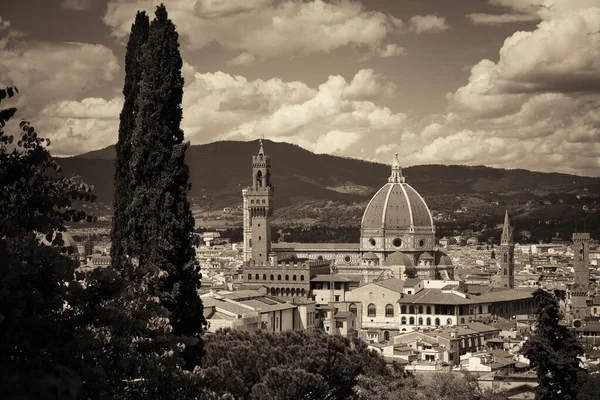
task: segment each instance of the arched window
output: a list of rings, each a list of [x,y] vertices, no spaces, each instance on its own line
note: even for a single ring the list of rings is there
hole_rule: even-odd
[[[259,170],[256,175],[256,182],[258,187],[262,187],[262,171]]]
[[[280,288],[277,288],[276,290],[276,294],[278,297],[281,293],[281,292]]]
[[[250,203],[253,204],[254,204],[254,200],[251,200]]]
[[[447,320],[447,325],[452,325],[452,320],[453,319],[449,318]]]
[[[424,318],[420,317],[418,319],[418,325],[423,325],[423,319]]]
[[[435,318],[435,324],[436,326],[440,326],[440,320],[439,318]]]
[[[265,274],[263,274],[263,280],[267,281],[265,280],[267,280],[267,275]]]
[[[293,288],[291,290],[291,295],[294,296],[296,295],[296,290],[297,289]]]
[[[300,281],[304,281],[304,275],[301,275],[300,277]]]
[[[373,304],[369,304],[368,307],[368,317],[376,317],[376,306]]]
[[[288,281],[289,281],[289,275],[286,274],[285,276],[285,280]]]
[[[272,273],[270,276],[270,280],[273,281],[274,280],[274,276]]]
[[[279,273],[277,276],[277,280],[281,281],[281,276]]]
[[[428,305],[426,308],[426,312],[427,314],[431,314],[431,306]]]
[[[295,275],[293,275],[292,278],[293,281],[296,281],[297,280],[297,276]]]
[[[261,240],[261,236],[259,236],[258,238],[259,242]]]
[[[415,320],[414,317],[410,317],[409,320],[409,325],[414,325]]]
[[[412,305],[410,305],[409,308],[409,314],[414,314],[415,312],[415,307]]]
[[[252,241],[253,240],[249,239],[249,247],[252,247]]]
[[[255,277],[256,280],[259,280],[260,279],[259,274],[256,274]]]
[[[482,305],[479,305],[478,309],[478,313],[481,314],[483,313],[483,309]]]
[[[350,304],[349,308],[349,312],[355,315],[356,317],[357,313],[357,308],[356,304],[352,303],[353,304]]]
[[[406,306],[407,305],[402,305],[401,308],[401,314],[406,314],[407,309]]]
[[[418,312],[419,314],[423,314],[423,307],[424,306],[420,305],[418,307]]]
[[[323,260],[323,256],[318,256],[317,259],[318,261],[322,261]]]
[[[402,325],[406,325],[406,321],[407,321],[406,317],[402,317],[401,319],[401,323]]]
[[[305,296],[306,292],[304,288],[302,288],[300,292],[301,294],[301,296]]]
[[[290,296],[291,290],[290,288],[286,288],[285,291],[286,296]]]
[[[252,280],[252,274],[248,274],[248,280]]]
[[[464,324],[465,323],[465,319],[463,318],[461,318],[460,321],[461,324]]]
[[[388,341],[390,340],[390,336],[389,331],[384,331],[384,341]]]
[[[431,318],[428,317],[426,320],[426,325],[429,326],[431,325]]]
[[[385,315],[387,318],[394,317],[394,308],[392,304],[387,304],[385,308]]]

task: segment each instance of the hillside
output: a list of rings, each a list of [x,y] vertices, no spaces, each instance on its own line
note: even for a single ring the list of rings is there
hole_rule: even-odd
[[[360,160],[313,153],[294,145],[265,140],[265,152],[271,156],[273,181],[276,191],[277,206],[283,207],[301,200],[364,201],[385,183],[389,174],[389,166]],[[594,192],[600,189],[600,179],[553,173],[541,173],[518,169],[508,170],[478,166],[472,167],[464,166],[422,165],[405,168],[404,173],[408,182],[425,197],[444,195],[492,194],[508,196],[517,196],[524,199],[583,190],[587,187]],[[257,152],[259,141],[245,142],[224,141],[189,147],[186,157],[191,173],[192,188],[190,196],[199,203],[213,207],[237,205],[241,202],[241,189],[251,182],[251,156]],[[96,187],[94,191],[102,203],[110,204],[113,196],[113,169],[114,145],[104,149],[72,157],[59,159],[66,175],[77,174]]]

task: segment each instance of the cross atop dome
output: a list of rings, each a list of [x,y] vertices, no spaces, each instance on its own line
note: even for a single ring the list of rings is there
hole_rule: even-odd
[[[402,168],[398,157],[398,153],[395,153],[394,159],[391,168],[391,174],[388,180],[389,183],[405,183],[405,179],[402,174]]]

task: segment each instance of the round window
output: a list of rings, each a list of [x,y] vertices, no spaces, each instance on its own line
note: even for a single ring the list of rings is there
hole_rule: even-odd
[[[369,243],[371,246],[375,246],[376,244],[376,243],[375,239],[371,238],[369,239]]]
[[[351,261],[351,257],[347,255],[347,256],[344,257],[344,261],[347,263],[349,263]]]
[[[420,240],[419,242],[419,246],[422,247],[425,245],[425,241],[424,240]]]
[[[398,247],[400,247],[402,244],[402,240],[399,238],[395,238],[392,243],[393,243],[393,246]]]

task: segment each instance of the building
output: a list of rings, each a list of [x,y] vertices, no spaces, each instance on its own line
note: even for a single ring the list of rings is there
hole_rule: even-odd
[[[499,269],[501,286],[506,288],[513,289],[514,287],[514,254],[513,231],[509,220],[508,211],[506,211],[501,238],[501,243],[498,256],[500,261]]]
[[[256,290],[240,290],[238,291],[224,291],[216,293],[212,292],[201,296],[204,307],[204,315],[207,322],[207,332],[214,332],[221,328],[225,328],[253,332],[259,330],[271,332],[280,332],[301,329],[314,329],[316,322],[315,302],[303,299],[294,299],[290,302],[266,295]]]
[[[361,223],[360,243],[326,244],[307,244],[287,243],[271,244],[271,217],[273,212],[275,191],[271,179],[271,159],[265,153],[261,139],[258,155],[252,157],[252,186],[243,190],[243,215],[245,278],[285,276],[287,270],[289,276],[289,266],[280,264],[286,260],[301,260],[305,269],[314,263],[314,267],[325,266],[317,263],[327,261],[334,264],[338,273],[360,275],[364,283],[390,277],[401,278],[415,276],[424,279],[453,279],[453,266],[450,258],[435,246],[435,228],[429,208],[419,193],[406,182],[396,153],[388,180],[373,197],[365,209]],[[309,291],[300,289],[294,295],[307,296]],[[274,288],[280,281],[267,279],[269,285]],[[257,271],[265,267],[269,272]],[[287,290],[286,284],[278,288]]]

